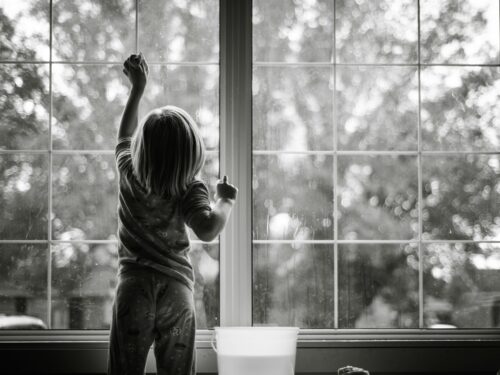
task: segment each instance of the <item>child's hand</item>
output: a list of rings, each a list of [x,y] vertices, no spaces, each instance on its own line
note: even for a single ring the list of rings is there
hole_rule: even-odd
[[[215,199],[223,198],[235,200],[237,195],[238,189],[233,185],[228,183],[227,180],[228,182],[227,176],[225,176],[224,175],[222,183],[221,181],[217,182]]]
[[[148,74],[149,74],[149,67],[141,52],[139,55],[132,54],[124,63],[123,73],[127,76],[132,85],[132,87],[138,89],[142,90],[146,87]]]

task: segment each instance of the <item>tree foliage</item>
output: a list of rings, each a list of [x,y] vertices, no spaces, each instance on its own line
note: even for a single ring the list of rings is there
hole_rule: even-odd
[[[418,61],[436,64],[455,63],[490,64],[499,61],[498,40],[490,37],[491,22],[498,22],[498,9],[487,2],[421,2],[421,48],[418,52],[417,1],[338,1],[322,0],[277,2],[256,0],[254,4],[253,58],[258,62],[296,63],[292,66],[255,64],[253,86],[253,143],[256,150],[341,151],[416,151],[419,143],[418,125],[421,121],[421,149],[425,151],[499,151],[499,68],[486,67],[415,66]],[[14,62],[0,64],[0,148],[8,150],[48,150],[50,141],[55,152],[0,154],[0,238],[20,240],[48,239],[49,183],[52,195],[51,236],[57,240],[116,240],[116,172],[112,155],[118,122],[128,92],[121,70],[121,61],[136,48],[134,1],[53,1],[53,64],[32,61],[47,61],[48,35],[23,29],[21,20],[32,21],[48,32],[49,9],[45,2],[32,1],[16,15],[0,6],[0,58]],[[354,155],[306,154],[255,155],[253,159],[253,237],[257,240],[418,240],[421,219],[424,240],[498,240],[500,234],[499,199],[499,155],[422,155],[422,182],[419,186],[417,155]],[[493,244],[423,244],[421,254],[413,244],[302,244],[255,244],[253,248],[253,316],[255,324],[275,324],[317,328],[333,328],[337,309],[340,328],[418,328],[419,268],[423,264],[425,324],[447,323],[462,327],[493,326],[492,306],[499,297],[498,287],[485,281],[485,273],[498,278],[499,248]],[[140,1],[138,45],[151,62],[218,62],[218,1]],[[208,148],[213,150],[202,175],[213,189],[218,173],[218,66],[185,66],[152,64],[151,79],[141,112],[169,103],[185,108],[196,118]],[[54,307],[71,297],[85,297],[88,288],[102,288],[90,281],[117,267],[115,246],[60,243],[51,248]],[[47,249],[42,245],[9,245],[1,245],[0,261],[2,293],[22,288],[39,297],[47,293]],[[196,300],[200,328],[218,325],[218,245],[196,245],[191,253],[197,278]],[[68,150],[99,150],[103,153],[64,153]],[[334,280],[339,280],[337,307],[334,300]],[[320,62],[321,66],[300,66],[302,62]],[[338,210],[338,228],[334,226],[334,205]],[[51,140],[48,127],[50,109],[52,114]],[[96,308],[97,300],[81,308]]]

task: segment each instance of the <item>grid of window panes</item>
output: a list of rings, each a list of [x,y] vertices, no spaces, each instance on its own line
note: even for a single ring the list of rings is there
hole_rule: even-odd
[[[306,328],[364,329],[377,328],[500,328],[500,95],[499,0],[379,0],[333,0],[281,1],[253,0],[253,313],[253,325],[291,325]]]
[[[29,316],[29,323],[19,324],[15,328],[90,329],[106,329],[110,325],[117,270],[117,177],[113,155],[119,121],[128,93],[128,82],[122,71],[122,63],[129,54],[142,51],[150,64],[150,78],[141,107],[141,116],[154,107],[170,104],[185,108],[197,121],[209,153],[202,177],[212,189],[219,174],[219,5],[217,0],[178,0],[158,1],[136,0],[0,0],[0,252],[0,321],[18,322],[21,316]],[[219,242],[204,244],[191,233],[193,243],[190,255],[196,275],[195,301],[199,329],[219,325]]]

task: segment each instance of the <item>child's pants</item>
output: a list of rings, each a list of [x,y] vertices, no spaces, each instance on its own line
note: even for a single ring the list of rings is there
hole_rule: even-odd
[[[153,341],[158,375],[195,375],[195,334],[196,328],[193,292],[186,285],[179,281],[150,268],[138,266],[127,267],[120,275],[115,297],[111,330],[108,363],[108,375],[143,375],[147,356]]]

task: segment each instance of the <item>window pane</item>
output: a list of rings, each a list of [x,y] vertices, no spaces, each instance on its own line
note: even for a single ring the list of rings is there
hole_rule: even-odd
[[[218,62],[219,46],[219,0],[161,1],[151,1],[139,0],[139,49],[152,61],[208,61]]]
[[[500,328],[500,244],[472,243],[466,243],[446,244],[428,244],[425,249],[424,290],[425,303],[424,308],[425,327],[434,328]]]
[[[426,156],[422,157],[423,179],[423,232],[424,239],[461,240],[500,240],[500,185],[499,181],[500,173],[500,159],[498,155],[463,155],[461,156]]]
[[[49,17],[49,0],[0,0],[0,34],[3,36],[0,40],[0,60],[15,60],[19,61],[24,60],[49,60],[49,36],[50,32]]]
[[[422,70],[421,76],[422,108],[422,136],[424,150],[475,150],[479,151],[496,150],[500,149],[500,109],[498,105],[500,98],[500,76],[498,68],[476,67],[472,68],[458,67],[429,67]]]
[[[415,238],[418,233],[418,212],[417,199],[418,193],[417,170],[417,158],[410,156],[338,156],[338,179],[339,239],[352,240],[378,239],[380,240],[407,239]]]
[[[112,315],[112,307],[115,289],[117,282],[117,272],[118,258],[116,245],[112,244],[66,243],[60,243],[52,247],[52,329],[109,329]]]
[[[300,68],[266,67],[264,68],[255,68],[253,75],[253,135],[254,149],[265,150],[282,150],[286,149],[297,150],[332,150],[334,145],[332,116],[333,112],[333,97],[332,68]]]
[[[367,0],[352,1],[348,0],[336,0],[336,50],[338,62],[379,63],[417,63],[417,43],[418,39],[417,6],[417,0],[400,0],[396,1],[386,0],[371,1]]]
[[[115,239],[117,228],[117,189],[118,185],[114,155],[54,155],[53,182],[53,238],[60,240],[90,240]]]
[[[297,326],[301,328],[334,328],[334,268],[333,245],[283,244],[269,244],[265,245],[253,245],[253,325],[262,325]]]
[[[346,150],[417,150],[418,109],[418,89],[417,72],[415,68],[399,67],[354,67],[338,66],[337,71],[337,117],[339,140],[339,148]]]
[[[135,35],[134,31],[135,19],[135,4],[133,0],[53,0],[53,60],[90,61],[120,61],[135,50]]]
[[[5,240],[30,240],[47,238],[48,194],[48,156],[44,154],[0,154],[0,239]]]
[[[49,93],[49,72],[48,65],[20,64],[0,64],[0,149],[48,149]]]
[[[127,79],[122,72],[122,65],[69,65],[53,65],[53,112],[54,116],[53,131],[53,147],[57,149],[106,149],[111,150],[115,148],[118,125],[127,99]]]
[[[346,244],[339,247],[339,328],[418,328],[418,246],[414,244],[392,245],[387,244],[371,245]]]
[[[287,154],[280,155],[255,155],[253,161],[253,239],[295,239],[306,240],[333,239],[333,161],[331,156],[322,155],[310,156]]]
[[[308,2],[284,0],[279,1],[253,0],[253,52],[254,60],[261,61],[285,61],[289,62],[306,61],[319,61],[328,62],[332,60],[333,44],[333,2],[329,0],[308,1]]]
[[[142,116],[152,109],[169,105],[174,105],[183,108],[194,118],[198,125],[207,149],[218,149],[219,143],[219,66],[200,66],[196,67],[186,66],[166,66],[152,65],[150,69],[150,78],[145,93],[143,102],[140,111]]]
[[[220,267],[219,260],[219,244],[192,244],[189,256],[192,262],[195,274],[195,281],[196,279],[194,294],[196,313],[197,325],[197,329],[210,329],[216,326],[220,326],[220,316],[219,305],[220,301],[219,290],[219,271]]]
[[[0,329],[47,329],[47,245],[17,244],[0,244]]]
[[[431,0],[420,0],[421,12],[421,56],[422,62],[442,63],[465,63],[469,64],[486,63],[498,63],[499,45],[499,0],[466,0],[462,1],[450,0],[435,1]]]
[[[148,88],[140,109],[143,115],[152,108],[169,104],[184,108],[194,117],[199,126],[208,151],[206,163],[200,177],[207,182],[212,199],[219,173],[219,0],[172,1],[164,2],[125,0],[42,0],[0,0],[0,174],[0,240],[52,240],[52,310],[48,312],[47,300],[48,244],[42,246],[43,256],[37,256],[38,264],[23,255],[16,264],[12,249],[35,248],[28,245],[0,245],[0,252],[4,253],[5,279],[0,296],[0,312],[39,315],[44,321],[50,313],[53,326],[42,328],[69,329],[109,329],[118,257],[115,245],[75,243],[84,240],[116,240],[117,175],[114,154],[117,130],[130,86],[122,72],[122,61],[131,53],[142,50],[150,63],[151,73]],[[199,329],[219,325],[219,244],[210,244],[193,244],[190,254],[197,277],[195,296]],[[31,269],[38,286],[44,286],[42,299],[29,290],[30,274],[19,283],[24,291],[19,293],[14,288],[17,275],[23,275]],[[190,63],[164,66],[158,64],[165,61]],[[52,232],[48,237],[48,217],[52,219]],[[37,150],[29,155],[21,150]],[[52,16],[52,40],[49,21]],[[52,115],[49,131],[49,111]],[[52,200],[47,196],[50,187]]]

